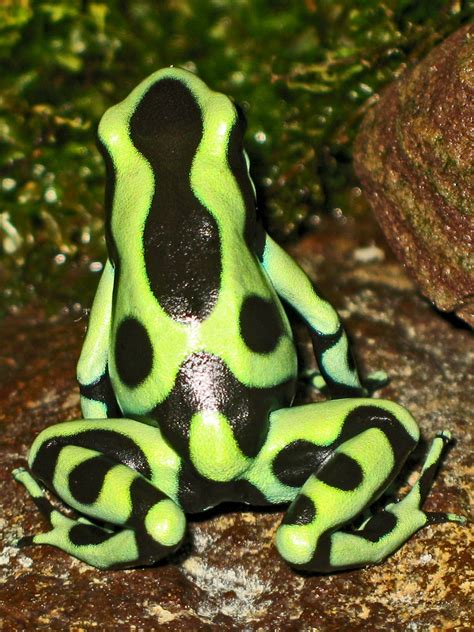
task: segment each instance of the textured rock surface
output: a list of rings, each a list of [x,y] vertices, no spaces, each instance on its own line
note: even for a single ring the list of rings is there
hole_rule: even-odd
[[[116,572],[99,572],[48,546],[16,550],[12,543],[20,536],[46,527],[24,490],[10,479],[12,467],[24,465],[27,449],[36,433],[48,424],[79,416],[74,367],[86,321],[69,316],[49,320],[27,312],[7,318],[1,326],[0,373],[1,472],[0,501],[0,629],[11,630],[229,630],[471,630],[474,622],[470,614],[469,555],[470,528],[450,524],[429,527],[412,538],[401,550],[380,566],[329,576],[305,576],[291,571],[278,556],[271,541],[282,512],[245,511],[227,506],[190,523],[188,545],[168,563],[145,569]],[[438,476],[427,504],[430,509],[468,514],[468,471],[472,464],[469,416],[474,407],[472,364],[474,350],[469,331],[443,318],[420,297],[373,227],[331,223],[319,225],[318,233],[295,246],[294,253],[345,318],[361,360],[367,369],[386,369],[393,380],[380,394],[407,405],[416,416],[427,439],[441,428],[450,427],[457,439]],[[413,479],[414,460],[404,475]],[[300,343],[304,356],[308,349],[304,336]],[[311,396],[302,390],[300,402]]]
[[[431,52],[426,59],[404,75],[384,92],[377,106],[368,112],[361,127],[355,146],[355,167],[379,222],[394,252],[402,260],[425,294],[442,310],[453,311],[474,327],[474,24],[459,30]]]

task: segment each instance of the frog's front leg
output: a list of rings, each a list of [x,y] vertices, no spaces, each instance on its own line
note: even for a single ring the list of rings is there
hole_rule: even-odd
[[[301,569],[318,572],[327,572],[357,567],[379,562],[393,552],[415,532],[430,522],[463,520],[451,514],[427,514],[422,508],[449,432],[435,438],[418,482],[401,502],[388,505],[363,523],[357,530],[349,528],[361,513],[383,494],[401,468],[407,456],[418,442],[417,424],[406,410],[394,403],[381,400],[345,399],[278,411],[272,414],[269,436],[249,475],[249,480],[274,503],[292,497],[293,501],[277,533],[276,544],[281,555],[292,565]]]
[[[177,486],[178,462],[171,466],[176,459],[162,439],[159,430],[128,419],[68,422],[47,428],[36,439],[29,454],[29,465],[34,478],[26,470],[17,470],[14,477],[25,485],[37,505],[49,518],[53,527],[50,531],[25,538],[20,544],[51,544],[98,568],[122,568],[153,563],[178,548],[184,536],[186,523],[184,513],[165,491],[172,493]],[[74,520],[62,515],[48,504],[35,478],[39,479],[68,505],[92,519],[110,524],[113,528],[104,528],[85,518]]]
[[[110,331],[115,274],[113,264],[108,260],[103,270],[89,318],[88,328],[77,367],[77,378],[80,386],[81,404],[82,413],[85,419],[95,419],[117,417],[121,416],[121,412],[115,397],[109,376],[108,361],[110,338]]]
[[[321,375],[314,373],[314,386],[327,392],[333,398],[366,396],[387,383],[387,375],[382,372],[373,373],[362,385],[352,354],[347,336],[336,312],[330,304],[319,296],[310,280],[300,267],[279,245],[266,235],[262,263],[278,295],[296,310],[309,327],[316,359]]]

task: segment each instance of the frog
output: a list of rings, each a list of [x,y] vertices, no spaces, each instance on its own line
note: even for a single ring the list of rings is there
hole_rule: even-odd
[[[433,439],[417,481],[400,501],[390,502],[388,491],[421,436],[414,417],[400,404],[371,396],[383,377],[368,387],[356,365],[346,332],[335,309],[321,296],[301,266],[264,230],[244,141],[247,120],[243,109],[228,96],[210,89],[194,72],[171,66],[157,71],[139,84],[125,99],[105,112],[98,127],[98,145],[106,167],[105,234],[108,253],[95,296],[77,369],[83,418],[46,427],[35,439],[28,454],[28,467],[13,472],[50,523],[50,530],[21,538],[19,546],[49,544],[100,570],[150,566],[176,552],[186,538],[188,517],[227,502],[260,507],[288,506],[274,539],[279,554],[294,569],[316,573],[329,573],[381,563],[426,524],[464,520],[455,514],[422,510],[450,433],[444,429]],[[315,381],[328,397],[323,401],[294,405],[298,373],[296,346],[287,313],[290,305],[309,331],[318,369]],[[45,488],[75,513],[72,517],[49,500]]]

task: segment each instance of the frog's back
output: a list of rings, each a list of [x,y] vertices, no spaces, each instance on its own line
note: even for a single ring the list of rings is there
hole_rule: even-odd
[[[243,121],[228,97],[212,92],[191,74],[171,69],[157,80],[148,79],[123,102],[105,114],[101,136],[113,176],[108,225],[109,249],[116,268],[114,315],[110,345],[110,373],[115,392],[124,414],[157,422],[174,447],[184,454],[189,448],[189,429],[192,417],[204,411],[217,411],[226,418],[244,454],[255,453],[262,441],[269,411],[291,403],[297,360],[286,315],[258,260],[259,240],[254,194],[242,145]],[[118,129],[125,120],[128,133],[116,138]]]

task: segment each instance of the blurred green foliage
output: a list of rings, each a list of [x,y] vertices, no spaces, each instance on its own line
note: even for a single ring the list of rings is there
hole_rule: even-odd
[[[0,275],[6,301],[14,303],[36,292],[47,298],[53,293],[74,300],[63,270],[82,269],[104,255],[102,207],[104,170],[94,143],[97,122],[104,110],[124,97],[134,85],[156,69],[173,63],[195,71],[211,86],[236,98],[248,112],[249,126],[247,142],[261,207],[269,230],[279,238],[291,236],[312,224],[319,213],[357,214],[357,189],[351,166],[351,143],[360,117],[376,98],[378,89],[404,70],[406,64],[423,56],[443,38],[474,16],[474,0],[177,0],[82,1],[76,0],[0,0]]]

